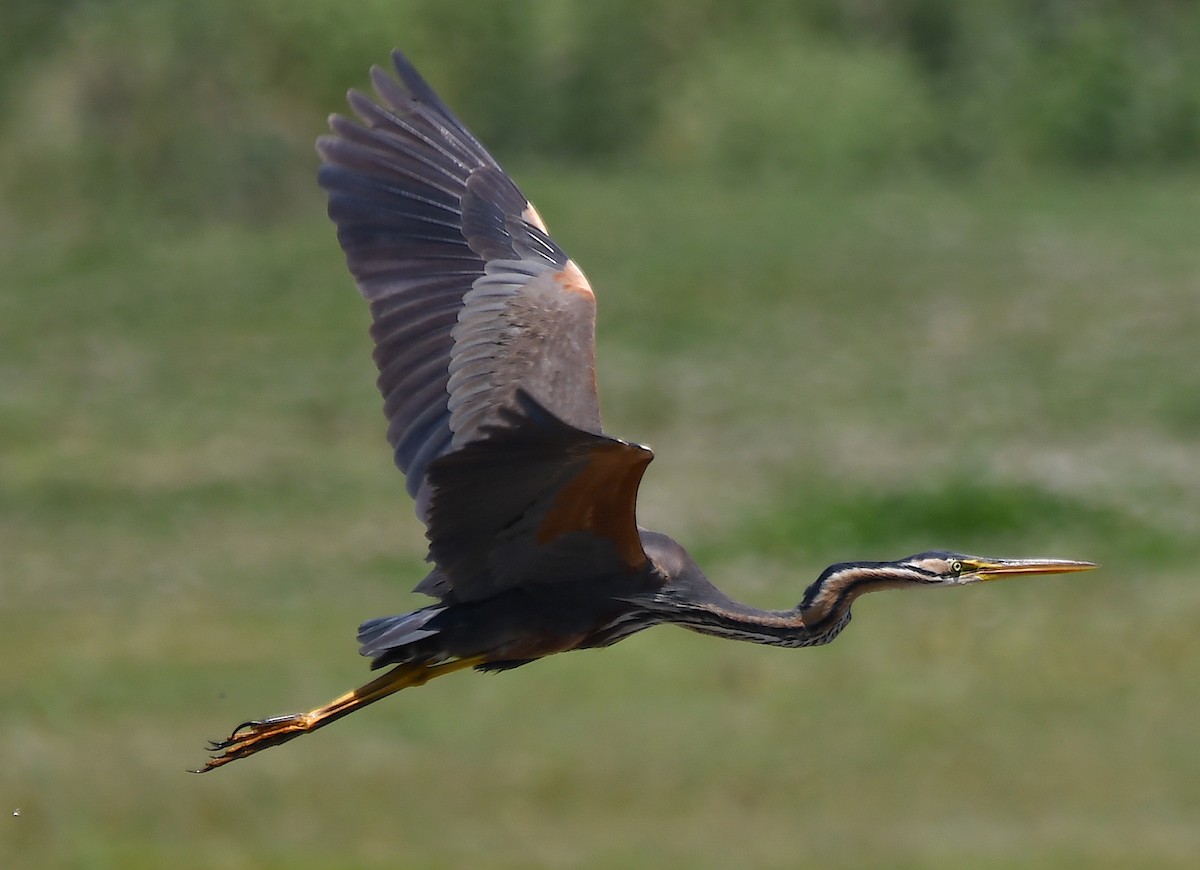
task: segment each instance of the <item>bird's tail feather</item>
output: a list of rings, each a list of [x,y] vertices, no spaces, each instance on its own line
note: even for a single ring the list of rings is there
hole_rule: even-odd
[[[445,606],[433,605],[406,614],[375,618],[366,621],[358,628],[357,639],[360,645],[359,651],[361,655],[372,658],[372,669],[377,669],[385,665],[417,659],[416,650],[411,658],[402,652],[402,648],[438,634],[438,627],[429,623],[446,610]]]

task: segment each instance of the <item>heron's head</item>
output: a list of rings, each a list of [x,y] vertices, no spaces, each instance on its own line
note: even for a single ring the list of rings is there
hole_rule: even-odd
[[[888,589],[957,586],[1012,577],[1085,571],[1098,566],[1090,562],[1056,559],[1006,559],[974,556],[946,551],[929,551],[891,562],[871,562],[841,563],[829,566],[807,590],[799,608],[807,624],[821,636],[821,643],[831,639],[848,622],[850,606],[857,597],[868,592]]]
[[[1055,559],[1008,559],[974,556],[946,551],[928,551],[894,561],[841,563],[829,566],[807,590],[803,606],[810,606],[822,598],[856,596],[865,592],[883,589],[934,586],[957,586],[1018,576],[1064,573],[1089,570],[1098,566],[1091,562]]]
[[[1056,559],[1008,559],[973,556],[945,551],[932,551],[914,555],[893,563],[879,563],[880,579],[891,579],[894,586],[954,586],[1021,576],[1075,572],[1093,569],[1097,565],[1091,562]]]

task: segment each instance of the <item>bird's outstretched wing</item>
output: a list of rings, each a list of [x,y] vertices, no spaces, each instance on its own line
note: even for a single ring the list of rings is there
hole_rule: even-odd
[[[458,602],[484,599],[512,586],[602,577],[643,568],[646,560],[634,515],[639,482],[653,455],[650,449],[579,429],[557,419],[522,389],[480,433],[481,439],[436,459],[427,470],[433,493],[429,511],[430,553],[438,568],[417,590],[443,596],[451,589]]]
[[[560,420],[584,432],[600,433],[594,357],[595,298],[584,275],[549,236],[537,212],[475,137],[461,124],[398,51],[392,56],[400,82],[376,67],[371,73],[378,101],[352,90],[348,100],[359,120],[331,117],[332,134],[317,141],[323,164],[319,173],[350,269],[371,310],[378,377],[395,463],[406,475],[408,492],[416,498],[418,515],[428,522],[430,487],[426,476],[433,459],[481,439],[521,388]]]

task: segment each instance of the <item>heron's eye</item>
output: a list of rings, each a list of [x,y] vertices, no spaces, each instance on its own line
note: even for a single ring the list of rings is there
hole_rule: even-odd
[[[953,560],[950,565],[951,572],[956,575],[958,575],[962,573],[964,567],[962,562],[958,560]]]

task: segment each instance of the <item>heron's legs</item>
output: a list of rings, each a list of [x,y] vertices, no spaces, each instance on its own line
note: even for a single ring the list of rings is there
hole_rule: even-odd
[[[278,745],[329,724],[361,708],[402,689],[421,685],[438,676],[483,663],[485,659],[481,656],[455,660],[433,665],[421,664],[401,664],[368,683],[306,713],[284,715],[262,720],[249,721],[240,725],[224,740],[210,742],[210,751],[221,753],[214,756],[195,772],[202,773],[270,747]]]

